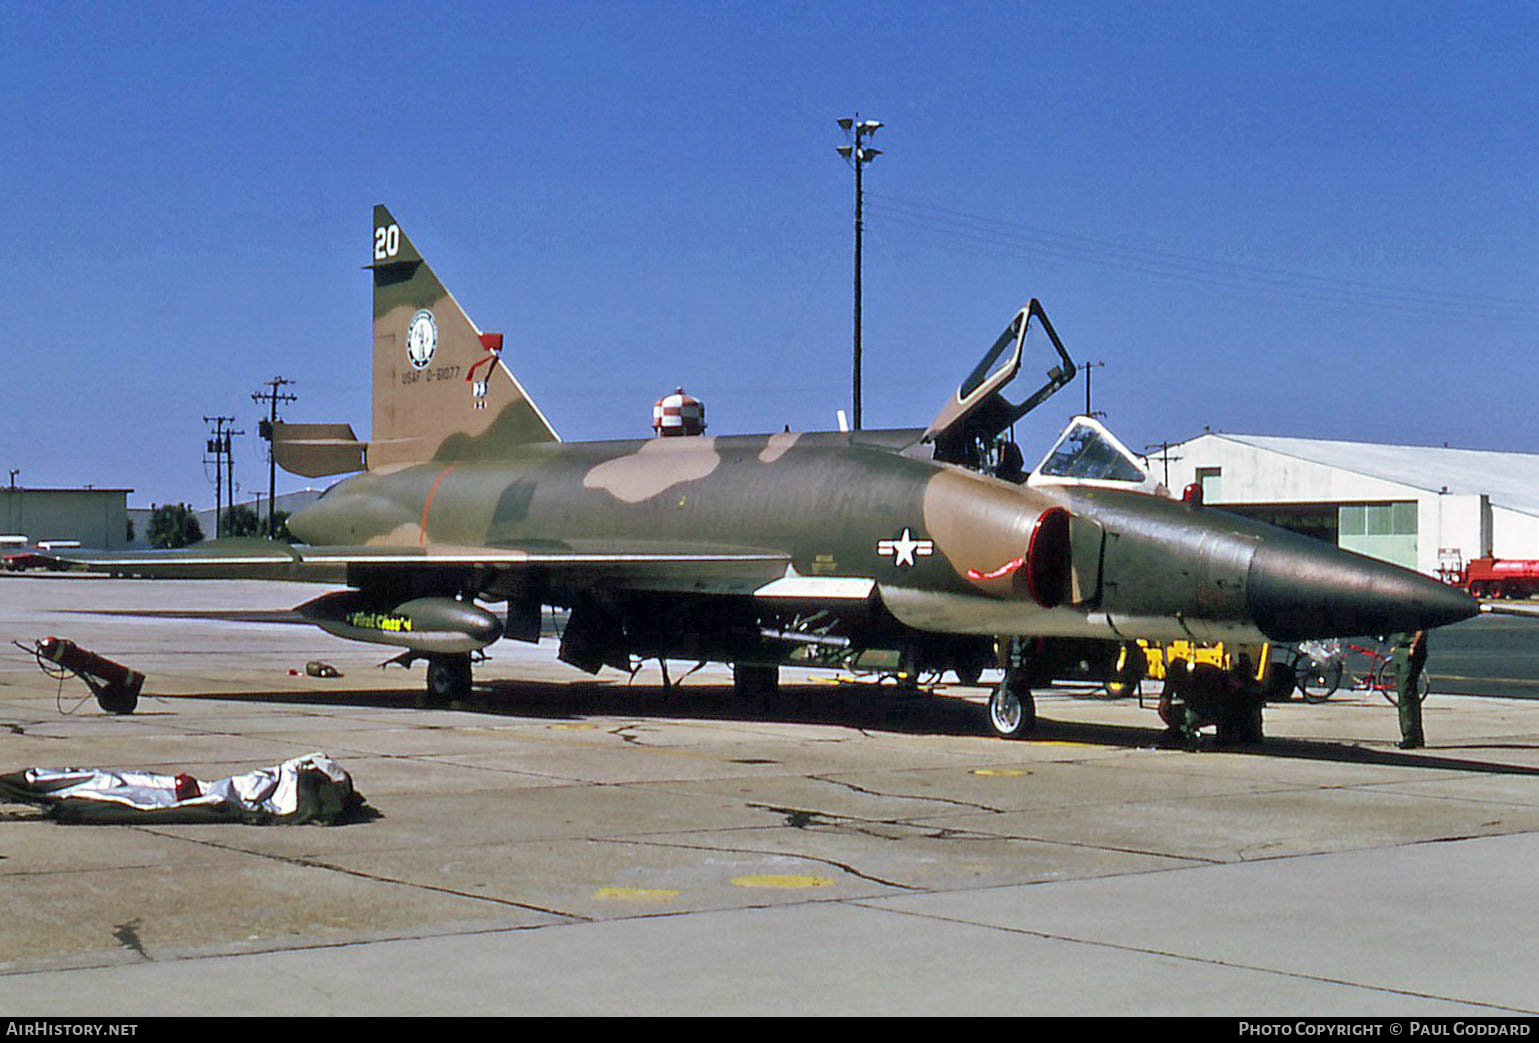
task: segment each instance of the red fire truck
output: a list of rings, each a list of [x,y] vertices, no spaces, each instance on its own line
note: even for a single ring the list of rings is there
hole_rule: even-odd
[[[1515,559],[1500,559],[1492,557],[1480,557],[1471,560],[1466,566],[1450,565],[1439,569],[1445,582],[1464,588],[1473,596],[1480,598],[1509,598],[1526,599],[1539,592],[1539,560]]]

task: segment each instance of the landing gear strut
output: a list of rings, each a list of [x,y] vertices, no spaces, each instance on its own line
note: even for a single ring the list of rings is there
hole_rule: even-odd
[[[431,706],[444,706],[451,702],[466,699],[471,693],[472,679],[471,656],[467,653],[448,655],[429,655],[426,682],[426,703]]]

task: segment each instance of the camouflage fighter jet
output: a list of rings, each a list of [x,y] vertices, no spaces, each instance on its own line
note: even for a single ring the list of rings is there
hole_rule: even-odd
[[[1429,628],[1475,615],[1476,603],[1462,592],[1419,574],[1157,492],[1143,463],[1092,418],[1078,418],[1029,477],[1005,432],[1024,414],[1074,377],[1074,365],[1037,301],[1020,311],[927,428],[564,443],[504,362],[501,336],[477,329],[385,207],[377,206],[373,226],[373,418],[367,445],[346,424],[279,424],[273,442],[279,465],[312,478],[359,470],[288,521],[301,546],[224,540],[182,551],[96,557],[91,566],[121,574],[317,580],[347,585],[299,607],[304,617],[338,636],[405,648],[405,659],[425,658],[429,699],[446,701],[471,689],[472,654],[504,637],[536,642],[544,605],[568,609],[559,658],[591,673],[606,665],[629,671],[638,658],[729,662],[739,694],[761,698],[776,690],[779,667],[790,662],[836,664],[883,649],[908,671],[951,670],[968,683],[996,661],[1005,671],[988,704],[993,729],[1013,738],[1034,727],[1032,689],[1077,664],[1125,681],[1142,675],[1136,639],[1261,642]],[[1018,403],[1002,393],[1021,371],[1028,349],[1044,356],[1042,385]]]

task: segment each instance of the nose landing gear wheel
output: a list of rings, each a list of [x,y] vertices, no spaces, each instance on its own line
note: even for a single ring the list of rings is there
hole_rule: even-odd
[[[1015,687],[1006,682],[1001,682],[993,691],[988,704],[989,723],[995,734],[1003,738],[1021,738],[1033,731],[1036,723],[1034,700],[1029,689]]]

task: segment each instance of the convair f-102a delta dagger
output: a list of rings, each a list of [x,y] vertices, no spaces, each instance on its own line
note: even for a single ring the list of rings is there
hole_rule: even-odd
[[[373,417],[367,444],[345,424],[276,424],[273,451],[285,470],[311,477],[354,472],[288,521],[301,545],[222,540],[185,550],[96,556],[89,567],[142,576],[269,578],[346,584],[298,609],[306,619],[341,637],[399,647],[426,661],[429,698],[451,700],[472,688],[472,655],[504,637],[536,642],[545,605],[568,610],[559,658],[583,670],[631,669],[637,658],[731,663],[738,692],[759,698],[776,690],[779,667],[792,662],[837,664],[880,649],[911,671],[949,670],[972,683],[987,666],[1004,668],[988,707],[995,732],[1016,737],[1034,727],[1032,692],[1072,664],[1095,663],[1108,679],[1137,679],[1144,659],[1135,641],[1195,640],[1239,645],[1430,628],[1474,616],[1477,604],[1463,592],[1408,570],[1163,494],[1141,462],[1092,417],[1078,417],[1029,476],[1005,434],[1013,423],[1074,377],[1074,365],[1037,300],[1020,310],[926,428],[564,443],[504,362],[501,336],[479,331],[384,206],[377,206],[373,226]],[[1004,396],[1030,354],[1044,381],[1018,402]]]

